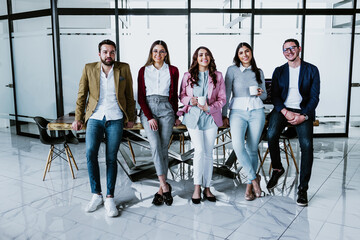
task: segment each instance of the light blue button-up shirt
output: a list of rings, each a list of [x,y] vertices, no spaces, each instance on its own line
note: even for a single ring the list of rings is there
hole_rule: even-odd
[[[182,123],[187,126],[187,128],[193,129],[206,130],[215,127],[217,127],[211,115],[206,113],[202,110],[200,109],[196,106],[192,106],[189,112],[185,114]],[[198,85],[194,84],[193,91],[193,96],[196,97],[205,96],[207,100],[208,86],[208,78],[209,72],[207,71],[205,72],[199,72],[199,78]],[[209,110],[210,112],[210,108],[209,106]]]

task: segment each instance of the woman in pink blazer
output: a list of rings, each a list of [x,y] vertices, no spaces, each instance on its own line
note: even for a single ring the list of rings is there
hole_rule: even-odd
[[[187,127],[189,133],[195,150],[193,160],[194,182],[195,188],[192,197],[192,202],[198,205],[201,201],[201,186],[204,186],[203,198],[215,203],[216,197],[210,192],[210,182],[212,177],[213,165],[213,157],[212,155],[218,127],[223,126],[221,111],[226,102],[226,93],[224,81],[222,74],[216,70],[216,65],[212,54],[208,48],[204,47],[200,47],[194,52],[191,66],[188,72],[184,74],[181,86],[180,101],[185,105],[178,113],[179,116],[184,114],[183,122]]]

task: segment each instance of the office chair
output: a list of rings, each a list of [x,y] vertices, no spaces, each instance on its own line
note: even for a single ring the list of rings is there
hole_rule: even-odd
[[[71,162],[71,160],[78,171],[78,167],[68,144],[68,143],[77,144],[78,142],[77,138],[73,135],[71,131],[65,136],[54,137],[50,136],[47,131],[47,127],[48,121],[42,117],[37,116],[33,118],[37,125],[39,130],[40,138],[41,142],[46,145],[50,145],[50,150],[47,159],[46,163],[43,178],[43,182],[45,179],[46,173],[50,171],[51,164],[53,160],[57,157],[59,157],[68,162],[69,166],[73,179],[75,179],[73,168]],[[56,147],[54,146],[60,144],[64,145],[62,149]],[[61,156],[65,152],[67,159]]]

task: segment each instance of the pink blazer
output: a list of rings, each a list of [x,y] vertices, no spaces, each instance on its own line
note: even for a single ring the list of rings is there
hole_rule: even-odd
[[[206,114],[211,114],[214,120],[215,124],[219,127],[223,125],[222,116],[221,111],[226,102],[226,92],[224,80],[221,72],[216,71],[215,73],[217,77],[216,89],[210,76],[209,75],[208,82],[209,80],[208,87],[208,103],[210,107],[210,112]],[[177,115],[180,116],[187,112],[191,109],[190,100],[193,96],[193,88],[191,87],[189,79],[191,76],[189,72],[186,72],[182,80],[180,96],[179,97],[180,101],[184,104],[183,108],[177,112]]]

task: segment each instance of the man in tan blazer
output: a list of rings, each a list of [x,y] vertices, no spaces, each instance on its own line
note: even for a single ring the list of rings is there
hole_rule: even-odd
[[[106,199],[104,204],[107,215],[111,217],[117,216],[118,212],[114,200],[114,194],[117,172],[117,154],[120,144],[124,125],[129,128],[133,127],[135,116],[135,103],[133,95],[132,79],[128,63],[115,62],[116,44],[110,40],[104,40],[98,45],[99,51],[100,62],[86,64],[81,77],[80,81],[74,121],[71,127],[76,131],[82,129],[86,124],[86,150],[87,164],[91,189],[93,196],[91,200],[85,209],[88,212],[93,212],[104,202],[102,196],[98,158],[98,152],[105,133],[106,147],[106,167],[107,189]]]

